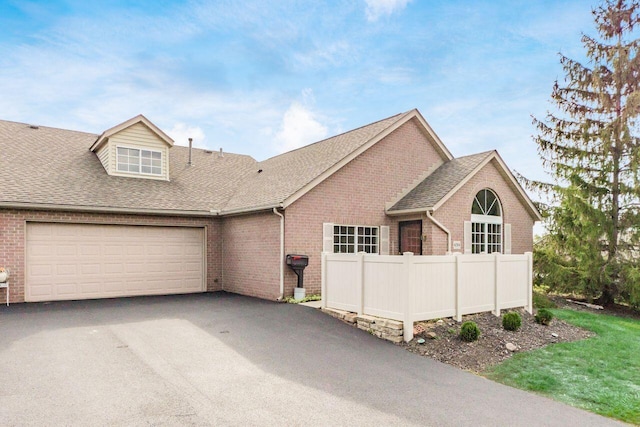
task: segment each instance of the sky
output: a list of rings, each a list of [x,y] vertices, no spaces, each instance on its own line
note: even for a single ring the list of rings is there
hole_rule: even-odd
[[[172,1],[0,0],[0,119],[98,133],[142,113],[183,146],[191,136],[196,147],[246,154],[260,160],[417,107],[455,157],[497,148],[509,167],[532,179],[546,179],[532,137],[531,115],[542,119],[553,106],[549,101],[554,81],[564,79],[558,53],[583,61],[585,53],[580,41],[581,33],[596,35],[591,10],[598,2],[585,0],[451,0],[239,1]]]

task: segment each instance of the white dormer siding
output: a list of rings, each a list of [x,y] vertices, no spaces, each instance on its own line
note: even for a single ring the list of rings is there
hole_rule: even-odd
[[[109,162],[111,169],[113,175],[124,176],[143,177],[143,178],[169,180],[168,165],[168,146],[154,133],[142,123],[138,123],[110,137],[108,143],[109,147]],[[142,150],[149,150],[153,152],[160,152],[162,157],[162,173],[159,175],[125,172],[118,170],[117,151],[118,147]]]
[[[161,180],[169,180],[169,150],[173,143],[171,139],[143,116],[139,116],[104,132],[90,149],[95,152],[102,164],[105,170],[109,175],[138,178]]]
[[[108,174],[110,171],[110,163],[109,148],[109,144],[104,144],[96,153],[105,170]]]

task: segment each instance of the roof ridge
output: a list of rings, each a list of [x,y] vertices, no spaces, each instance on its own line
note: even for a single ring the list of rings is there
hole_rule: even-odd
[[[56,130],[60,131],[69,132],[79,133],[89,135],[98,136],[98,134],[91,132],[82,131],[71,129],[62,128],[36,124],[10,120],[0,119],[0,123],[7,123],[28,126],[35,126],[38,128],[44,128],[52,130]]]
[[[394,123],[398,120],[402,117],[414,110],[410,110],[406,112],[400,113],[360,126],[323,139],[282,153],[276,155],[268,158],[260,162],[260,163],[285,155],[301,150],[332,139],[345,135],[376,124],[392,118],[397,117],[397,119]],[[392,125],[393,123],[390,123],[388,127]]]
[[[495,152],[497,152],[497,150],[493,149],[491,150],[489,150],[472,154],[468,154],[468,155],[457,157],[450,161],[463,159],[471,157],[483,155],[487,156]]]
[[[213,154],[217,154],[221,153],[218,150],[209,148],[193,147],[192,146],[192,150],[197,151],[195,150],[206,152]],[[247,154],[243,154],[231,152],[223,151],[223,155],[241,156],[246,157],[253,159],[252,155]],[[176,148],[189,150],[189,147],[184,145],[176,144],[171,149]]]

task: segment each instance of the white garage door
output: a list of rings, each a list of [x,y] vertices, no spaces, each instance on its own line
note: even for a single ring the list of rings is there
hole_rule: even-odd
[[[67,300],[144,295],[173,294],[201,292],[205,290],[205,250],[204,228],[135,226],[81,224],[27,223],[25,301],[38,301]]]

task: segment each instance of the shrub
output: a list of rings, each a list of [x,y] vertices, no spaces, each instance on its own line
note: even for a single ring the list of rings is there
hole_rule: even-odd
[[[540,309],[556,308],[556,304],[546,295],[540,292],[534,291],[533,294],[533,306]]]
[[[535,318],[536,322],[543,325],[549,325],[551,322],[553,318],[553,313],[550,311],[546,309],[541,309],[536,313]]]
[[[522,323],[522,319],[519,313],[515,312],[509,312],[504,314],[502,320],[502,325],[505,330],[513,331],[517,331],[521,327]]]
[[[467,342],[471,342],[475,341],[479,338],[480,334],[480,330],[475,322],[467,321],[462,324],[459,336],[463,341]]]

